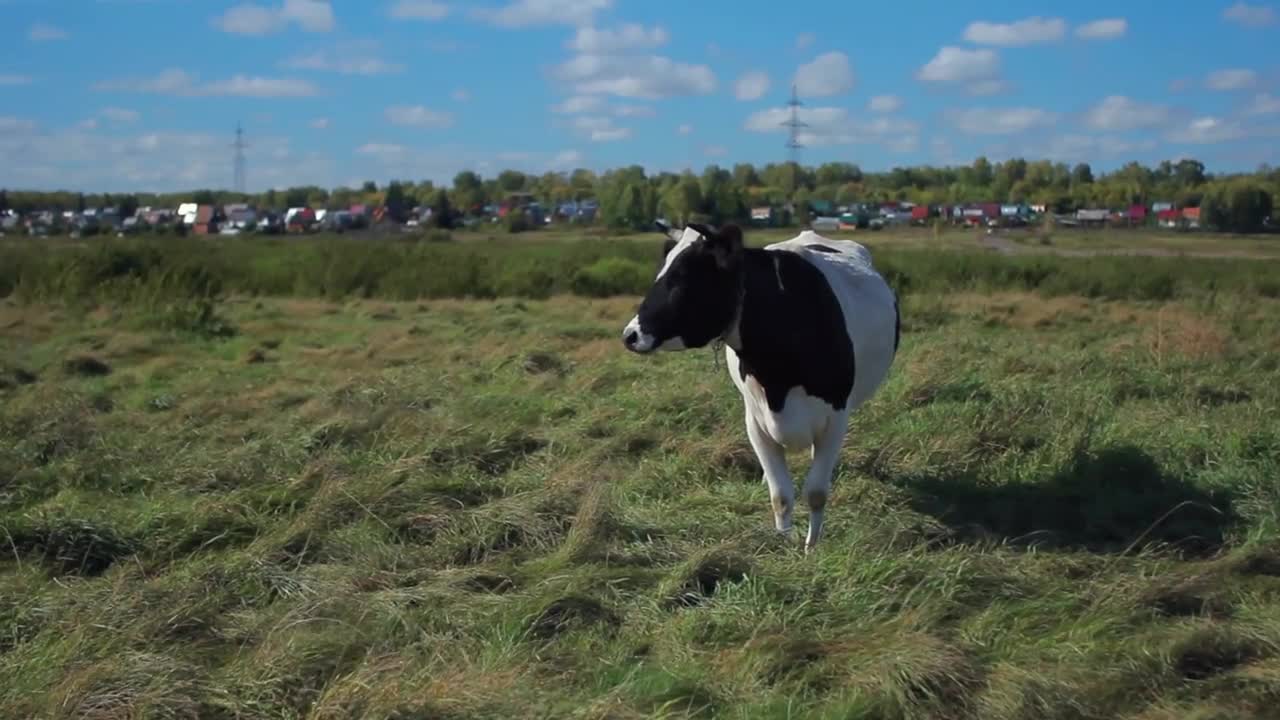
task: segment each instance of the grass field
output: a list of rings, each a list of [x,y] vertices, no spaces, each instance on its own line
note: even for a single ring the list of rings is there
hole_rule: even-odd
[[[821,551],[805,558],[797,536],[776,538],[765,489],[741,425],[740,400],[711,350],[641,359],[622,352],[619,336],[635,298],[325,300],[325,293],[239,295],[176,310],[124,292],[90,306],[58,300],[80,286],[65,277],[35,293],[28,274],[0,310],[0,718],[688,718],[1273,718],[1280,699],[1280,300],[1256,292],[1253,263],[1223,261],[1153,294],[952,287],[919,269],[904,301],[903,347],[886,387],[856,415],[838,472]],[[1064,278],[1093,267],[1062,258]]]

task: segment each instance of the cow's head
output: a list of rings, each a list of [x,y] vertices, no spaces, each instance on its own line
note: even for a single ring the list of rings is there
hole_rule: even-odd
[[[740,228],[730,224],[717,230],[701,224],[690,224],[682,231],[670,229],[659,222],[658,226],[667,236],[663,249],[662,264],[636,315],[622,332],[626,348],[637,353],[647,353],[659,350],[678,350],[702,347],[725,334],[735,319],[741,300],[743,268],[743,237]]]

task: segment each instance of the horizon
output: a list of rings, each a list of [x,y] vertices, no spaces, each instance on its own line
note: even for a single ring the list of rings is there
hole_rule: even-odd
[[[1118,15],[1104,2],[1083,2],[1066,12],[1049,13],[1004,1],[929,10],[928,23],[896,7],[856,9],[825,1],[813,12],[774,14],[758,4],[655,5],[615,0],[521,0],[472,4],[431,0],[381,0],[372,4],[302,0],[209,3],[100,0],[54,7],[31,0],[0,0],[10,20],[2,38],[9,51],[1,62],[0,186],[13,191],[164,194],[234,190],[233,144],[237,123],[246,128],[246,193],[303,186],[335,188],[395,180],[448,184],[463,169],[490,179],[506,168],[532,174],[642,166],[647,174],[787,162],[787,101],[794,83],[801,98],[800,165],[851,162],[870,175],[901,167],[961,167],[980,157],[1088,165],[1100,176],[1135,161],[1147,167],[1193,157],[1215,175],[1246,173],[1280,161],[1280,62],[1272,50],[1280,17],[1273,5],[1217,1],[1173,14],[1147,2]],[[898,33],[890,44],[868,45],[868,33]]]

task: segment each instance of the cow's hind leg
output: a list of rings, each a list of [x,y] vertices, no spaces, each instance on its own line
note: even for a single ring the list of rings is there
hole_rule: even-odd
[[[805,544],[806,553],[812,551],[822,535],[825,509],[832,484],[832,477],[847,428],[848,420],[848,413],[839,413],[833,417],[821,434],[815,440],[812,453],[812,463],[807,475],[804,487],[804,496],[810,512],[809,526]]]
[[[758,424],[748,411],[746,417],[746,426],[750,443],[762,467],[765,481],[769,488],[770,498],[775,520],[775,528],[782,533],[789,533],[793,528],[794,487],[786,463],[785,449],[775,442]]]

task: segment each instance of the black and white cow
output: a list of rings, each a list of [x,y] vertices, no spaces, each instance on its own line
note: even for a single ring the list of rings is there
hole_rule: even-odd
[[[874,268],[869,250],[856,242],[829,240],[811,231],[759,249],[744,247],[742,231],[732,224],[718,229],[691,223],[682,232],[658,225],[668,235],[661,267],[638,312],[622,332],[626,348],[636,353],[699,348],[722,339],[731,378],[743,397],[747,433],[768,485],[777,531],[791,533],[795,493],[786,460],[787,451],[811,450],[812,463],[802,488],[811,516],[804,550],[811,551],[820,538],[834,467],[853,411],[870,398],[885,380],[899,345],[900,319],[895,293]]]

